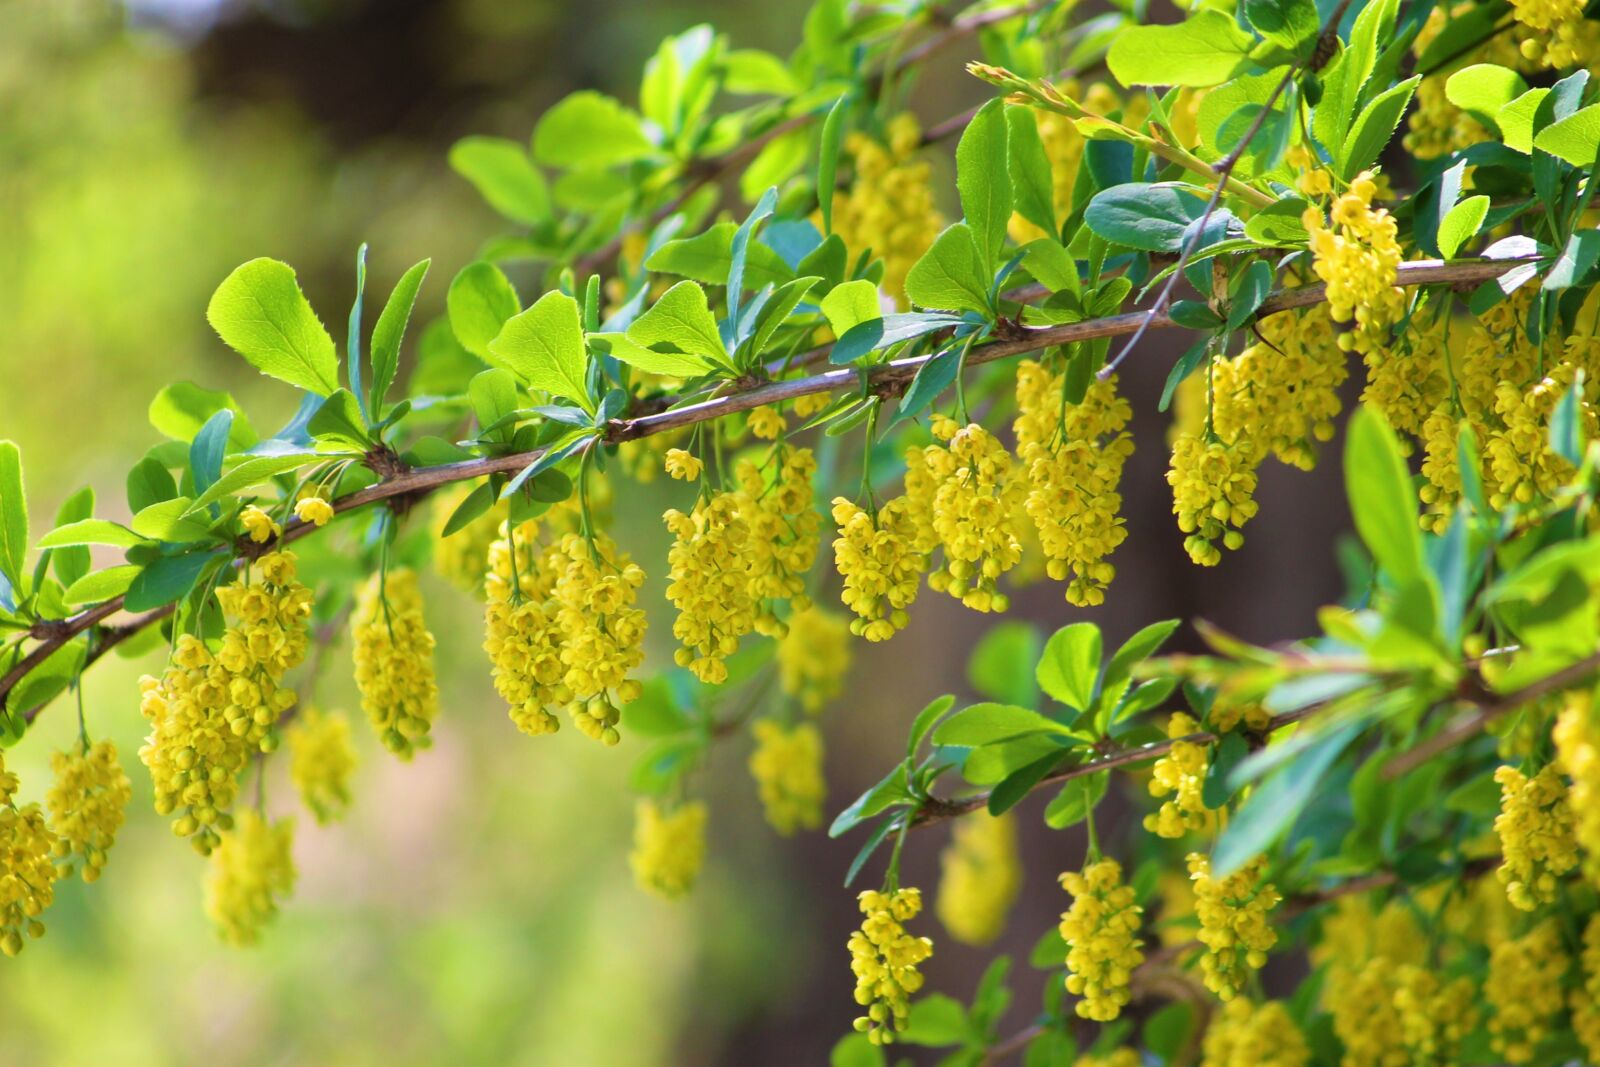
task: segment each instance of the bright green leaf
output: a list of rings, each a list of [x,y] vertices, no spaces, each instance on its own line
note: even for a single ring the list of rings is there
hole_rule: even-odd
[[[215,291],[207,308],[207,319],[222,340],[263,373],[324,397],[338,388],[338,363],[334,343],[297,284],[295,272],[286,263],[260,257],[236,268]]]
[[[627,329],[627,338],[634,343],[648,347],[666,343],[682,352],[702,356],[726,365],[729,360],[715,316],[711,313],[705,291],[694,281],[684,281],[675,285]]]
[[[932,310],[988,312],[989,308],[989,289],[992,275],[972,232],[965,223],[958,223],[943,231],[928,250],[909,270],[905,284],[907,296],[915,306]]]
[[[1255,41],[1253,37],[1238,27],[1233,17],[1213,10],[1202,10],[1176,25],[1125,25],[1113,40],[1106,59],[1112,72],[1124,86],[1153,85],[1201,87],[1216,85],[1229,79],[1246,60]]]
[[[544,113],[535,130],[532,146],[534,159],[543,164],[565,168],[591,166],[606,167],[657,154],[658,150],[645,133],[640,116],[609,96],[590,90],[582,90],[568,96]]]
[[[526,310],[507,321],[496,338],[488,343],[489,361],[508,370],[533,387],[573,401],[592,414],[596,409],[588,391],[588,360],[578,304],[572,297],[559,291],[551,291]]]
[[[1458,250],[1480,230],[1490,206],[1490,198],[1485,195],[1475,195],[1453,206],[1440,222],[1437,240],[1443,258],[1448,259],[1454,258]]]
[[[551,205],[548,185],[543,175],[533,164],[522,145],[508,139],[484,136],[470,136],[456,142],[449,151],[448,159],[452,168],[469,181],[495,210],[514,221],[529,225],[538,224],[551,216]]]

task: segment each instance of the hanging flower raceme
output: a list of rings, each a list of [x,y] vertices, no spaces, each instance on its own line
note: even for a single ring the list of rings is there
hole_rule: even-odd
[[[54,882],[63,874],[54,860],[59,844],[38,803],[17,806],[15,798],[20,783],[16,775],[5,769],[3,753],[0,753],[0,949],[8,956],[16,956],[24,947],[24,937],[40,938],[46,930],[40,917],[54,900]]]
[[[718,685],[727,679],[726,658],[736,652],[740,638],[756,627],[756,608],[745,560],[750,540],[750,528],[743,515],[738,494],[722,493],[699,499],[689,514],[673,508],[665,513],[666,526],[675,538],[668,555],[670,574],[667,596],[678,610],[673,630],[680,643],[674,660],[704,682]]]
[[[1512,905],[1527,912],[1556,899],[1560,878],[1578,865],[1573,813],[1567,802],[1566,790],[1554,766],[1548,766],[1531,777],[1511,766],[1499,766],[1494,777],[1501,786],[1501,810],[1494,823],[1504,858],[1497,872]]]
[[[909,1021],[910,997],[921,989],[924,979],[918,968],[932,955],[933,943],[928,937],[912,937],[903,926],[922,910],[921,892],[915,888],[902,888],[887,892],[867,891],[859,895],[859,905],[864,917],[860,928],[851,935],[848,946],[852,956],[852,969],[856,978],[855,999],[867,1012],[854,1020],[854,1030],[865,1033],[874,1045],[889,1045]]]
[[[490,546],[486,591],[484,648],[492,662],[495,689],[509,705],[509,716],[521,731],[537,737],[559,730],[559,721],[547,707],[568,702],[570,695],[564,684],[565,669],[561,659],[561,633],[557,618],[559,609],[551,597],[559,574],[559,549],[539,542],[539,523],[530,520],[514,526],[507,522],[500,537]]]
[[[291,893],[297,876],[291,855],[293,835],[292,819],[271,823],[253,809],[241,812],[233,828],[223,833],[219,844],[211,856],[204,886],[204,908],[224,941],[237,946],[254,945],[267,924],[277,915],[279,899]]]
[[[489,565],[489,549],[498,537],[502,524],[509,519],[509,505],[500,500],[486,511],[447,536],[443,533],[457,509],[474,490],[469,484],[458,492],[441,494],[435,501],[432,514],[434,570],[457,588],[480,599],[484,597],[485,578]]]
[[[1263,454],[1269,451],[1284,463],[1308,471],[1315,466],[1319,443],[1332,440],[1341,406],[1338,390],[1347,377],[1347,359],[1336,343],[1334,327],[1325,304],[1300,312],[1283,312],[1263,318],[1256,326],[1261,339],[1231,358],[1217,358],[1213,364],[1214,418],[1216,432],[1225,440],[1247,442]]]
[[[1378,188],[1371,174],[1364,171],[1352,181],[1347,191],[1334,199],[1328,222],[1318,208],[1308,208],[1302,219],[1309,233],[1314,272],[1327,284],[1327,301],[1333,320],[1340,323],[1354,323],[1354,329],[1339,336],[1339,344],[1348,351],[1368,352],[1388,344],[1390,328],[1404,316],[1404,293],[1395,285],[1401,258],[1396,220],[1385,209],[1371,207]]]
[[[1173,508],[1180,530],[1186,534],[1184,546],[1193,563],[1211,567],[1220,562],[1221,554],[1214,542],[1220,539],[1228,549],[1238,549],[1244,541],[1240,528],[1257,514],[1257,502],[1253,499],[1257,484],[1256,463],[1248,447],[1236,447],[1214,438],[1209,440],[1202,434],[1180,434],[1174,441],[1170,468],[1166,477],[1173,490]]]
[[[1256,1002],[1240,997],[1226,1003],[1207,1026],[1204,1037],[1202,1067],[1303,1067],[1310,1062],[1310,1051],[1303,1034],[1279,1001]]]
[[[1146,830],[1164,838],[1178,838],[1191,831],[1208,829],[1215,824],[1215,816],[1205,805],[1202,794],[1209,761],[1207,745],[1178,739],[1201,733],[1201,725],[1186,713],[1178,712],[1169,717],[1167,736],[1174,741],[1167,753],[1155,762],[1149,786],[1150,795],[1159,798],[1171,794],[1173,798],[1163,801],[1157,812],[1145,816],[1143,823]]]
[[[637,591],[644,579],[644,572],[603,533],[588,538],[574,533],[561,538],[559,572],[553,591],[556,613],[555,622],[561,634],[562,685],[570,699],[569,709],[578,730],[611,746],[621,740],[616,726],[620,718],[619,706],[637,699],[643,686],[629,675],[642,663],[646,616],[636,605]]]
[[[921,132],[913,115],[904,113],[889,121],[886,144],[857,131],[847,136],[844,147],[854,164],[854,177],[847,189],[834,193],[833,228],[854,255],[870,249],[885,262],[882,288],[904,305],[906,274],[933,242],[944,222],[934,203],[928,162],[914,158],[921,143]]]
[[[804,610],[810,602],[806,592],[806,578],[817,557],[821,516],[813,506],[812,480],[817,466],[812,450],[779,445],[772,456],[777,468],[770,483],[756,462],[741,459],[735,466],[739,512],[748,531],[747,550],[744,555],[748,576],[750,596],[757,606],[755,629],[764,634],[781,637],[786,627],[775,608],[785,602],[793,612]]]
[[[932,421],[936,443],[921,450],[926,477],[919,478],[915,461],[908,462],[907,495],[919,513],[926,516],[928,527],[944,553],[943,565],[929,575],[929,587],[960,599],[965,606],[982,612],[1005,612],[1010,599],[997,590],[997,580],[1021,560],[1022,548],[1014,520],[1027,488],[1016,478],[1011,459],[1002,442],[976,422],[963,427],[948,417],[938,416]]]
[[[303,803],[321,825],[327,825],[341,818],[351,802],[350,780],[356,767],[356,755],[348,719],[342,714],[325,713],[314,707],[305,707],[299,714],[293,725],[287,732],[291,779]]]
[[[1566,69],[1586,60],[1593,50],[1587,46],[1593,35],[1585,32],[1585,0],[1511,0],[1511,7],[1518,26],[1519,53],[1526,59],[1546,68]]]
[[[1119,488],[1123,467],[1134,448],[1132,436],[1124,431],[1132,411],[1127,401],[1116,394],[1116,377],[1091,383],[1079,404],[1063,404],[1064,377],[1033,361],[1024,361],[1018,366],[1016,392],[1018,414],[1014,424],[1018,454],[1026,469],[1026,512],[1037,530],[1048,576],[1057,581],[1069,581],[1065,598],[1079,607],[1100,604],[1116,570],[1106,559],[1126,537]]]
[[[1061,875],[1061,885],[1073,898],[1073,905],[1061,918],[1060,933],[1068,948],[1066,987],[1069,993],[1081,998],[1074,1007],[1078,1017],[1104,1022],[1116,1019],[1131,998],[1130,982],[1133,972],[1143,961],[1142,942],[1138,935],[1143,909],[1135,903],[1134,888],[1123,883],[1121,865],[1109,857],[1088,865],[1082,872],[1068,872]]]
[[[770,719],[759,719],[751,726],[757,745],[749,760],[749,769],[756,782],[768,823],[781,835],[788,836],[800,829],[814,829],[820,825],[826,794],[826,784],[822,771],[823,744],[820,731],[808,721],[787,726]]]
[[[404,760],[432,743],[428,732],[439,710],[433,651],[436,643],[424,620],[423,602],[414,572],[403,567],[373,574],[360,594],[351,621],[356,683],[361,695],[361,703],[380,739],[389,750]]]
[[[1596,721],[1592,696],[1585,691],[1569,695],[1552,731],[1557,751],[1557,765],[1570,781],[1566,796],[1572,813],[1573,834],[1576,844],[1581,847],[1584,874],[1593,884],[1600,888],[1600,725]]]
[[[75,867],[87,883],[97,881],[107,861],[107,856],[123,823],[132,792],[131,782],[121,768],[114,743],[103,739],[86,748],[52,755],[53,783],[46,798],[51,830],[57,837],[55,855],[63,877],[70,877]]]
[[[1413,313],[1412,326],[1391,343],[1362,353],[1367,376],[1361,399],[1379,410],[1388,424],[1398,432],[1419,437],[1424,436],[1427,419],[1449,399],[1450,383],[1447,368],[1446,332],[1449,317],[1443,314],[1430,323],[1416,325],[1424,316]]]
[[[1386,1067],[1390,1064],[1443,1067],[1456,1063],[1460,1043],[1478,1025],[1473,982],[1465,977],[1443,983],[1431,969],[1411,963],[1399,963],[1386,955],[1368,959],[1340,983],[1327,989],[1323,998],[1333,1015],[1334,1030],[1344,1048],[1342,1067]]]
[[[1564,1005],[1562,982],[1571,962],[1563,945],[1559,919],[1546,919],[1521,937],[1505,939],[1492,949],[1484,994],[1491,1008],[1489,1027],[1492,1050],[1512,1065],[1533,1063],[1542,1043],[1553,1031]]]
[[[1014,817],[1008,812],[995,817],[981,811],[956,822],[950,843],[941,853],[941,876],[935,908],[941,923],[954,939],[967,945],[982,946],[991,943],[1003,932],[1008,915],[1021,889],[1022,879]]]
[[[836,567],[843,581],[842,602],[858,616],[850,622],[851,632],[870,641],[885,641],[908,624],[908,607],[915,601],[927,560],[926,549],[922,548],[910,500],[904,496],[887,502],[873,514],[843,496],[833,500],[832,517],[840,532],[833,544]]]
[[[1580,959],[1581,983],[1569,993],[1569,1002],[1574,1033],[1585,1048],[1590,1061],[1600,1061],[1600,912],[1590,916],[1585,928]]]
[[[308,645],[307,624],[313,603],[310,591],[295,579],[295,556],[285,551],[263,555],[233,583],[217,590],[216,596],[229,622],[215,651],[193,634],[181,634],[162,678],[141,678],[141,709],[151,729],[139,756],[151,772],[157,813],[175,816],[173,828],[176,835],[189,838],[199,853],[208,855],[232,823],[230,812],[237,795],[237,778],[252,754],[276,748],[275,723],[296,701],[293,691],[279,686],[284,674],[302,661]]]
[[[670,809],[651,799],[640,799],[636,807],[634,847],[629,859],[637,884],[642,888],[668,899],[681,897],[693,888],[704,862],[707,809],[702,801],[687,802]]]
[[[1266,963],[1268,951],[1276,944],[1279,937],[1268,921],[1269,914],[1282,898],[1274,886],[1263,881],[1266,858],[1258,857],[1239,870],[1221,878],[1212,878],[1209,858],[1200,853],[1190,853],[1187,862],[1196,895],[1196,909],[1200,922],[1199,939],[1207,949],[1201,959],[1205,985],[1226,1002],[1241,993],[1252,971],[1258,970]]]
[[[852,661],[849,623],[837,613],[814,604],[790,617],[787,631],[778,644],[776,654],[780,687],[785,694],[797,700],[806,712],[816,714],[841,692]]]

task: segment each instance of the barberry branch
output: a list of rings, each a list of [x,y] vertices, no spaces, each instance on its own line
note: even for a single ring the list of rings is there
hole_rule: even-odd
[[[770,382],[638,417],[612,420],[604,437],[611,443],[638,439],[805,396],[860,389],[862,373],[852,365],[797,379]],[[445,485],[524,470],[547,452],[541,449],[396,471],[367,487],[331,502],[336,515],[402,497],[414,501]],[[172,614],[172,604],[148,611],[113,629],[99,626],[124,608],[120,595],[61,621],[0,679],[0,703],[7,699],[14,687],[66,643],[93,629],[100,628],[100,638],[88,652],[92,662],[112,646]],[[1134,312],[1042,328],[1021,327],[1019,337],[972,346],[964,362],[970,367],[1073,342],[1131,334],[1148,320],[1151,329],[1184,328],[1166,313]],[[1395,283],[1402,286],[1477,283],[1502,275],[1528,260],[1499,259],[1450,261],[1426,260],[1400,264]],[[902,390],[933,356],[921,355],[894,360],[871,368],[866,375],[868,387],[883,396]],[[1324,303],[1327,289],[1321,283],[1280,290],[1263,302],[1257,317]],[[320,527],[294,518],[286,524],[277,545],[294,543]],[[21,709],[32,719],[38,709]]]

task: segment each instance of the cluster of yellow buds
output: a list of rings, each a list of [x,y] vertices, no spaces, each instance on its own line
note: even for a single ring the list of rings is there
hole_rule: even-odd
[[[832,517],[840,532],[833,544],[836,568],[843,581],[841,600],[857,617],[850,622],[851,632],[873,642],[887,640],[909,623],[908,609],[917,597],[927,557],[909,501],[905,496],[889,501],[873,513],[840,496],[832,502]]]
[[[325,713],[314,707],[306,707],[299,712],[297,719],[286,733],[290,755],[290,777],[302,801],[319,824],[326,825],[341,817],[351,802],[350,780],[355,770],[356,758],[349,722],[345,715]]]
[[[756,607],[745,566],[751,533],[736,494],[722,493],[698,500],[690,514],[673,508],[665,513],[666,526],[675,539],[668,556],[670,575],[667,596],[677,609],[673,630],[680,643],[674,659],[703,682],[720,685],[728,677],[725,659],[736,651],[741,637],[756,626]]]
[[[811,604],[806,591],[806,579],[818,554],[821,517],[813,505],[812,485],[817,465],[812,449],[778,445],[769,461],[777,464],[771,481],[764,476],[761,466],[746,458],[735,465],[739,507],[749,533],[745,564],[750,595],[757,605],[756,631],[780,638],[787,628],[775,608],[786,603],[791,611],[802,611]]]
[[[1445,983],[1428,967],[1380,955],[1367,959],[1336,984],[1328,986],[1323,997],[1333,1016],[1334,1029],[1344,1048],[1344,1067],[1385,1067],[1389,1064],[1444,1065],[1456,1063],[1460,1043],[1477,1025],[1474,983],[1464,976]]]
[[[1255,1002],[1240,996],[1226,1003],[1207,1026],[1203,1043],[1201,1067],[1303,1067],[1310,1062],[1310,1051],[1304,1036],[1280,1001]]]
[[[1519,27],[1519,51],[1524,58],[1546,68],[1565,69],[1587,61],[1593,54],[1593,32],[1586,32],[1585,0],[1511,0],[1512,11]]]
[[[37,802],[18,807],[15,798],[19,785],[17,775],[5,769],[3,753],[0,753],[0,951],[15,957],[24,947],[24,937],[39,938],[46,932],[41,916],[54,900],[54,883],[61,874],[53,858],[57,850],[57,840]]]
[[[1600,1060],[1600,912],[1590,917],[1585,927],[1580,958],[1581,984],[1570,992],[1569,999],[1573,1029],[1591,1061]]]
[[[1008,812],[995,817],[983,811],[964,818],[955,825],[950,843],[941,853],[941,877],[936,902],[937,915],[947,931],[960,943],[978,946],[990,944],[1003,932],[1008,914],[1021,889],[1022,877],[1014,815]]]
[[[1390,329],[1404,314],[1404,295],[1395,284],[1401,257],[1396,219],[1384,209],[1371,207],[1378,188],[1371,174],[1364,171],[1352,181],[1347,191],[1333,200],[1330,227],[1319,208],[1308,208],[1302,219],[1309,233],[1314,272],[1327,284],[1327,300],[1334,321],[1354,324],[1354,329],[1339,336],[1340,347],[1365,353],[1386,346]]]
[[[560,565],[553,591],[555,623],[563,636],[559,656],[563,670],[562,681],[573,719],[580,732],[611,746],[618,743],[619,704],[630,703],[640,695],[642,684],[628,676],[642,663],[646,616],[636,604],[637,592],[644,580],[644,571],[601,532],[588,538],[571,532],[559,540]]]
[[[1564,1006],[1562,982],[1571,962],[1563,945],[1559,919],[1546,919],[1521,937],[1504,939],[1492,949],[1484,994],[1492,1010],[1489,1020],[1491,1047],[1511,1065],[1534,1063],[1540,1046],[1552,1032]]]
[[[200,853],[208,855],[231,824],[230,811],[237,794],[237,777],[252,753],[276,748],[275,723],[296,701],[294,692],[280,686],[284,674],[302,661],[308,644],[307,626],[312,604],[311,592],[295,579],[295,557],[286,551],[265,554],[233,583],[217,590],[217,598],[230,622],[215,652],[193,634],[180,635],[162,678],[141,678],[141,710],[150,724],[150,733],[139,754],[152,776],[157,812],[175,815],[174,833],[189,838]]]
[[[485,586],[486,595],[484,648],[493,663],[492,677],[496,689],[509,706],[509,716],[522,732],[537,736],[558,731],[560,723],[547,706],[564,702],[567,695],[562,687],[561,636],[551,598],[558,570],[558,549],[538,541],[539,524],[531,520],[517,525],[505,524],[501,537],[491,544]]]
[[[1279,937],[1268,921],[1269,912],[1283,899],[1274,886],[1263,881],[1266,858],[1258,857],[1243,868],[1221,878],[1212,878],[1208,856],[1192,852],[1186,861],[1196,892],[1196,909],[1200,922],[1199,939],[1207,950],[1201,958],[1205,985],[1226,1002],[1241,992],[1251,972],[1261,968]]]
[[[1565,787],[1553,764],[1530,777],[1512,766],[1500,766],[1494,775],[1502,790],[1501,810],[1494,823],[1504,858],[1497,872],[1512,905],[1527,912],[1556,899],[1560,878],[1578,865],[1573,813],[1567,802]]]
[[[1163,801],[1158,811],[1145,816],[1143,823],[1146,830],[1164,838],[1176,839],[1191,831],[1207,829],[1215,825],[1215,816],[1204,804],[1202,793],[1209,764],[1208,745],[1182,739],[1202,732],[1200,724],[1186,713],[1176,712],[1168,719],[1167,736],[1174,742],[1167,753],[1155,762],[1149,786],[1150,795],[1160,798],[1172,793],[1172,799]]]
[[[816,714],[841,692],[852,661],[849,624],[841,615],[814,604],[789,617],[787,631],[777,646],[776,655],[780,688],[785,694],[796,699],[807,713]]]
[[[634,847],[629,859],[637,884],[642,888],[668,899],[681,897],[694,887],[704,861],[707,809],[703,802],[693,801],[680,804],[670,810],[652,799],[639,799],[636,808]]]
[[[55,856],[64,876],[70,876],[76,863],[85,883],[98,880],[122,823],[132,793],[131,782],[121,768],[114,744],[106,739],[76,751],[55,753],[52,757],[54,780],[46,798],[51,830],[57,837]]]
[[[362,706],[383,744],[396,755],[408,760],[416,749],[430,747],[430,728],[438,712],[438,695],[433,656],[435,641],[423,618],[423,601],[414,572],[404,567],[374,574],[360,593],[350,622],[356,680]]]
[[[1600,885],[1600,725],[1596,721],[1592,696],[1587,692],[1577,692],[1569,695],[1552,731],[1557,751],[1557,765],[1571,782],[1566,795],[1573,817],[1573,832],[1576,843],[1582,848],[1584,873],[1593,884]]]
[[[1173,490],[1173,510],[1185,539],[1184,546],[1193,563],[1211,567],[1220,562],[1221,554],[1214,542],[1220,538],[1228,549],[1238,549],[1244,541],[1240,528],[1256,514],[1258,506],[1253,497],[1257,486],[1256,465],[1248,448],[1236,447],[1214,438],[1207,440],[1204,434],[1181,433],[1174,441],[1170,468],[1166,477]]]
[[[924,982],[918,966],[932,956],[933,944],[928,937],[912,937],[903,926],[921,911],[922,901],[919,889],[903,888],[888,892],[866,891],[859,895],[859,905],[864,917],[860,929],[851,934],[848,945],[852,958],[852,969],[856,978],[855,999],[867,1012],[854,1020],[854,1028],[878,1046],[892,1043],[897,1032],[904,1029],[908,1021],[911,995],[920,990]]]
[[[1130,984],[1133,972],[1143,961],[1142,942],[1138,934],[1143,909],[1135,903],[1134,888],[1123,883],[1121,865],[1108,857],[1088,865],[1082,872],[1068,872],[1061,875],[1061,885],[1073,898],[1073,904],[1061,918],[1060,933],[1068,948],[1066,989],[1080,999],[1074,1008],[1079,1017],[1105,1022],[1116,1019],[1131,998]]]
[[[291,819],[269,824],[265,817],[251,809],[240,813],[235,826],[222,834],[219,846],[212,852],[204,887],[204,907],[224,941],[239,946],[256,944],[263,928],[277,915],[278,900],[292,891],[297,874],[291,856],[293,828]]]
[[[1104,602],[1104,591],[1116,572],[1106,559],[1126,537],[1119,487],[1124,465],[1135,446],[1125,428],[1131,415],[1130,404],[1116,393],[1116,377],[1091,383],[1081,403],[1062,408],[1063,376],[1038,363],[1025,360],[1018,366],[1016,392],[1018,413],[1014,425],[1019,458],[1026,467],[1026,511],[1036,528],[1048,576],[1057,582],[1070,579],[1065,598],[1076,606],[1091,606]]]
[[[1211,728],[1219,734],[1231,732],[1242,724],[1247,733],[1264,734],[1270,729],[1273,717],[1272,712],[1259,702],[1239,702],[1220,698],[1207,713],[1207,720]]]
[[[826,794],[826,784],[822,770],[823,743],[820,731],[812,723],[804,722],[787,727],[771,719],[761,719],[752,724],[757,746],[749,758],[749,769],[757,784],[767,821],[779,834],[787,836],[799,829],[813,829],[820,825]]]
[[[960,599],[965,606],[982,612],[1005,612],[1010,598],[997,590],[997,580],[1021,561],[1022,549],[1016,518],[1027,491],[1001,441],[976,422],[964,427],[946,416],[934,416],[932,427],[936,443],[908,455],[906,494],[922,532],[920,536],[924,548],[943,547],[943,564],[929,575],[929,587]]]
[[[1231,358],[1218,357],[1213,363],[1214,429],[1221,438],[1255,450],[1258,464],[1268,450],[1283,463],[1306,471],[1315,468],[1319,443],[1332,440],[1341,406],[1339,390],[1348,375],[1346,358],[1336,342],[1334,326],[1325,304],[1302,312],[1289,311],[1269,316],[1257,323],[1260,340]]]
[[[906,112],[889,121],[886,144],[857,131],[846,138],[844,148],[854,162],[854,176],[848,188],[834,193],[833,228],[853,254],[871,250],[885,262],[882,288],[904,304],[906,275],[932,243],[944,222],[934,203],[928,162],[914,158],[921,143],[921,132],[914,117]]]

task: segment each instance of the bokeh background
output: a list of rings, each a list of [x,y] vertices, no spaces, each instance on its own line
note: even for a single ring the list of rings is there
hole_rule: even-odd
[[[63,882],[46,938],[0,968],[0,1065],[316,1064],[337,1067],[452,1063],[629,1067],[822,1063],[854,1013],[845,941],[858,916],[841,879],[856,846],[815,833],[784,841],[767,831],[744,767],[744,741],[719,748],[701,784],[712,805],[712,849],[700,889],[676,906],[640,894],[627,872],[632,802],[625,785],[629,758],[567,734],[539,742],[516,733],[489,685],[476,604],[437,581],[428,586],[444,699],[435,748],[408,766],[395,763],[364,732],[354,812],[332,830],[298,819],[299,888],[261,947],[243,952],[221,946],[200,911],[201,864],[148,808],[135,679],[160,661],[107,658],[84,685],[91,731],[117,740],[137,798],[107,874],[95,887]],[[434,257],[417,321],[441,312],[445,282],[500,225],[443,159],[454,139],[473,132],[525,138],[542,109],[575,88],[597,87],[632,101],[640,67],[662,36],[708,20],[740,45],[787,53],[804,10],[800,0],[590,0],[126,0],[0,0],[0,434],[22,444],[38,528],[62,498],[84,483],[99,489],[102,514],[121,518],[123,472],[157,438],[144,413],[157,389],[176,378],[233,391],[263,428],[289,416],[294,397],[249,369],[208,332],[203,309],[214,286],[238,262],[263,254],[291,262],[326,322],[341,321],[351,293],[354,248],[367,240],[376,292],[418,258]],[[1155,618],[1202,616],[1249,639],[1272,642],[1303,633],[1340,588],[1331,545],[1348,522],[1335,462],[1307,475],[1269,464],[1246,546],[1209,571],[1190,567],[1171,519],[1158,397],[1177,342],[1156,336],[1132,357],[1123,383],[1139,414],[1124,490],[1130,530],[1108,606],[1083,613],[1049,587],[1023,593],[1017,604],[1043,634],[1076,618],[1095,618],[1114,642]],[[847,694],[826,712],[831,815],[895,760],[912,715],[944,691],[971,697],[965,656],[993,622],[929,593],[903,636],[859,651]],[[1037,1010],[1041,979],[1023,960],[1066,903],[1054,876],[1082,862],[1083,833],[1046,830],[1037,797],[1022,806],[1027,886],[999,949],[1020,956],[1013,1027]],[[913,104],[925,123],[948,117],[981,98],[956,49],[923,75]],[[58,706],[7,761],[24,775],[24,799],[40,798],[48,753],[72,737],[72,715]],[[989,957],[943,938],[930,911],[923,924],[938,943],[928,986],[966,999]],[[621,540],[658,576],[666,543],[654,532],[666,489],[628,498]],[[944,828],[911,838],[904,880],[933,890]],[[344,645],[335,648],[318,701],[356,710]],[[1101,811],[1102,834],[1114,842],[1137,830],[1137,811],[1115,796]],[[658,594],[652,661],[669,662]],[[287,782],[272,780],[270,807],[291,807]]]

